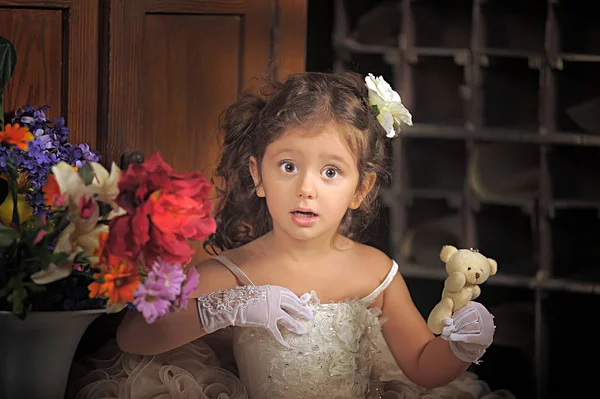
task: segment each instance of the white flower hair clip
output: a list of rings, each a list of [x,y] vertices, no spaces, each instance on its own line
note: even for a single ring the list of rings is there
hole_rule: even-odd
[[[402,103],[400,95],[395,91],[391,87],[382,76],[376,78],[370,73],[365,77],[365,81],[369,94],[369,102],[374,114],[379,122],[385,130],[387,138],[393,138],[397,136],[401,129],[400,128],[401,122],[411,127],[412,123],[412,115]]]

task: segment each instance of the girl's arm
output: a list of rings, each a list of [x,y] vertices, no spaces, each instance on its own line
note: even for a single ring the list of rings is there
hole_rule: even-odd
[[[414,304],[404,280],[398,273],[383,295],[382,315],[386,321],[383,325],[383,335],[398,365],[411,381],[425,388],[433,388],[447,384],[455,379],[469,367],[470,363],[459,359],[452,350],[448,341],[440,337],[436,337],[429,329],[425,321]]]
[[[271,285],[238,287],[235,277],[216,260],[206,260],[197,267],[200,275],[198,288],[188,303],[187,309],[176,313],[171,313],[152,324],[147,324],[142,315],[136,312],[127,312],[117,331],[117,343],[123,351],[136,354],[151,355],[161,353],[179,347],[204,335],[229,326],[241,326],[262,327],[269,331],[276,340],[285,346],[290,346],[283,338],[278,324],[297,334],[306,334],[306,328],[291,317],[292,315],[308,319],[312,318],[312,311],[307,306],[311,296],[307,293],[300,298],[286,288]]]
[[[210,259],[198,264],[197,269],[200,275],[198,289],[191,296],[186,309],[175,313],[171,313],[151,324],[147,324],[141,313],[128,310],[117,330],[116,337],[117,343],[121,350],[128,353],[144,355],[152,355],[164,352],[178,347],[194,340],[206,334],[203,328],[199,315],[197,298],[203,294],[216,291],[220,289],[229,289],[238,285],[234,276],[216,260]]]

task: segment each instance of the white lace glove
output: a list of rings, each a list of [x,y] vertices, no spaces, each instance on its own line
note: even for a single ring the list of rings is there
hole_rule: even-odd
[[[494,316],[481,304],[477,302],[470,302],[454,313],[451,318],[444,320],[445,326],[440,337],[449,341],[451,349],[455,355],[463,361],[472,363],[479,364],[479,360],[483,355],[488,347],[492,344],[495,328],[493,320]]]
[[[290,314],[310,320],[313,316],[312,311],[307,305],[311,294],[305,294],[299,297],[286,288],[270,285],[256,286],[248,285],[237,287],[227,290],[221,290],[203,295],[198,298],[198,308],[203,327],[207,333],[211,333],[222,328],[229,326],[260,327],[266,328],[278,342],[289,348],[289,344],[284,340],[278,328],[278,323],[290,331],[299,334],[305,334],[307,329],[293,319]]]

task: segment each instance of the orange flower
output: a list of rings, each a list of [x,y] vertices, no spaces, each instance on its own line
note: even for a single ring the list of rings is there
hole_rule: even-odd
[[[102,265],[109,263],[109,259],[110,255],[106,249],[106,241],[108,236],[108,232],[101,232],[98,236],[98,245],[93,251],[93,256],[98,259],[97,264]],[[115,261],[117,260],[112,260]]]
[[[102,271],[94,275],[95,281],[88,286],[90,298],[105,297],[109,299],[108,305],[119,304],[124,304],[128,302],[132,302],[134,298],[134,292],[140,283],[140,277],[137,270],[137,266],[134,263],[125,261],[114,257],[109,257],[109,262],[102,267]]]
[[[54,175],[49,174],[46,182],[42,190],[44,194],[44,200],[47,205],[51,207],[59,207],[64,205],[65,199],[61,194],[60,188],[58,184]]]
[[[4,131],[0,133],[0,141],[4,143],[11,144],[22,150],[28,150],[28,145],[27,143],[34,140],[34,136],[27,127],[22,127],[18,124],[10,125],[12,124],[7,124]]]

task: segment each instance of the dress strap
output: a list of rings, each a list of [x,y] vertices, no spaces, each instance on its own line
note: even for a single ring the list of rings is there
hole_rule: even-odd
[[[219,255],[214,258],[220,262],[231,271],[242,285],[250,285],[254,286],[254,284],[246,274],[234,263],[226,257],[222,255]]]
[[[391,283],[396,275],[398,271],[398,265],[395,260],[392,260],[392,266],[388,274],[382,283],[370,294],[366,297],[361,300],[370,303],[374,301]]]

